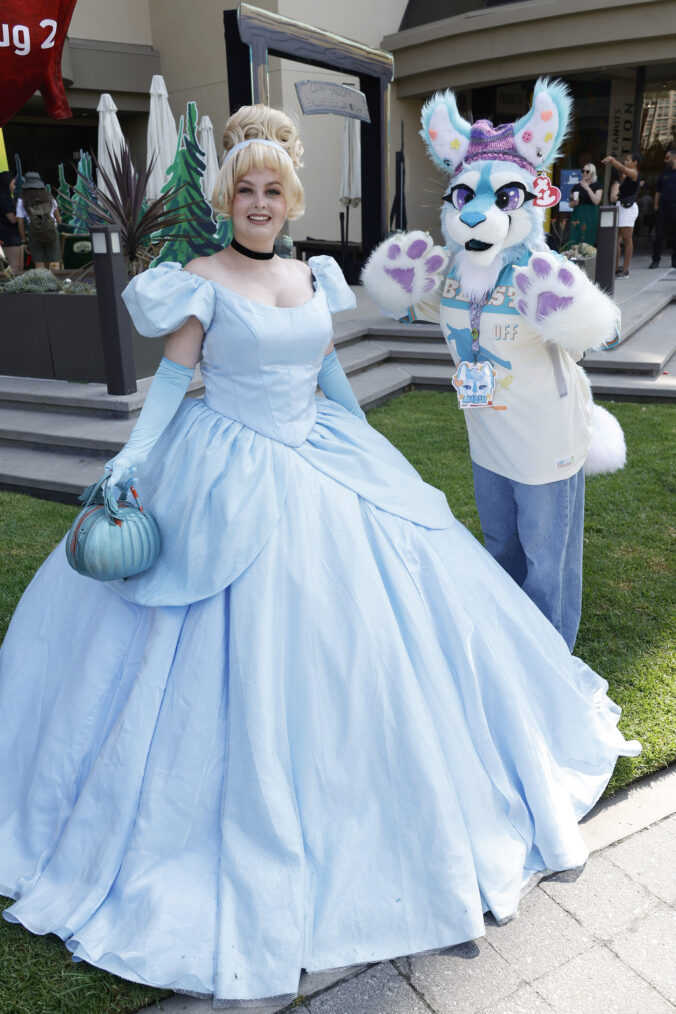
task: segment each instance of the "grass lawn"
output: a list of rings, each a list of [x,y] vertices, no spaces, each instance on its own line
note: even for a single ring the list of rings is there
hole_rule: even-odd
[[[674,605],[674,539],[676,531],[673,508],[676,485],[673,448],[676,413],[670,404],[603,403],[623,425],[628,451],[627,466],[617,473],[587,479],[586,493],[582,619],[574,651],[609,682],[609,694],[622,708],[621,728],[626,738],[640,740],[644,750],[638,758],[620,758],[606,793],[611,794],[636,779],[676,760],[676,625]],[[473,493],[471,467],[464,421],[452,398],[444,392],[413,391],[369,412],[369,422],[395,444],[428,482],[443,490],[455,515],[480,539],[481,533]]]
[[[609,681],[611,697],[624,709],[620,725],[626,737],[640,739],[645,750],[639,758],[621,758],[607,792],[611,793],[641,776],[671,763],[676,757],[676,684],[673,569],[669,565],[675,531],[672,512],[674,481],[672,452],[675,411],[670,406],[617,403],[605,405],[620,419],[628,442],[628,464],[622,472],[588,480],[587,491],[583,616],[575,652]],[[64,945],[55,937],[38,938],[0,919],[0,1011],[4,1014],[127,1014],[168,994],[132,984],[85,965],[72,963]],[[480,539],[464,420],[448,393],[413,391],[369,412],[369,422],[386,435],[411,461],[426,481],[443,489],[456,516]],[[37,567],[70,525],[77,509],[0,491],[0,638],[4,635],[14,607]]]

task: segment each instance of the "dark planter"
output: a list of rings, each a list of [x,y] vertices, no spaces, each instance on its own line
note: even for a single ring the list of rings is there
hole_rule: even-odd
[[[28,299],[24,293],[0,294],[0,374],[50,379],[54,377],[54,373],[43,305],[46,295],[38,293],[32,294]]]
[[[106,383],[106,379],[102,349],[96,296],[70,296],[53,294],[44,298],[44,307],[54,369],[54,378],[60,380]]]
[[[106,383],[101,334],[96,296],[87,295],[62,295],[54,293],[0,294],[0,374],[83,382]],[[163,353],[163,342],[142,337],[132,326],[136,379],[150,376],[155,372]]]

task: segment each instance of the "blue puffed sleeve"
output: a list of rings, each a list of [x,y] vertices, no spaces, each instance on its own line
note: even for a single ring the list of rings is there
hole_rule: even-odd
[[[308,263],[319,287],[325,292],[331,314],[344,310],[356,308],[356,299],[345,279],[340,268],[335,259],[327,255],[319,255],[309,258]]]
[[[206,333],[214,315],[215,293],[213,284],[208,280],[183,270],[180,264],[173,262],[166,262],[137,275],[124,289],[122,296],[136,328],[140,334],[151,338],[164,336],[177,330],[192,316],[196,316]]]

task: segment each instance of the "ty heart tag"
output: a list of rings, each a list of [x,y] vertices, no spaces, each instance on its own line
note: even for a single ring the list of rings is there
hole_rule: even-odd
[[[545,208],[550,208],[556,205],[561,199],[561,193],[560,189],[553,185],[545,173],[540,173],[533,181],[533,190],[536,195],[534,202],[534,206]]]

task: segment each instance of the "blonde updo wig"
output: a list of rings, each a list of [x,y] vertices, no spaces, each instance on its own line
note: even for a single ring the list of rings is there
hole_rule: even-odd
[[[232,202],[237,182],[253,169],[267,168],[277,174],[282,187],[287,206],[287,218],[291,220],[299,218],[304,212],[304,192],[296,171],[302,164],[303,148],[296,125],[288,113],[261,104],[242,107],[229,118],[223,135],[224,161],[217,178],[212,198],[212,205],[215,212],[227,218],[231,217]],[[274,142],[282,147],[289,157],[270,144],[250,144],[227,158],[228,151],[240,142],[259,138]]]

